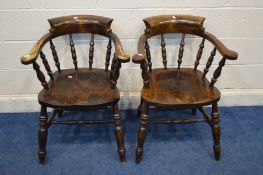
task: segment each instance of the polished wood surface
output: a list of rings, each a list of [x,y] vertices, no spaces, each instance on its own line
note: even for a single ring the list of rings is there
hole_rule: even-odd
[[[181,68],[179,72],[177,68],[168,68],[168,70],[164,70],[163,68],[153,69],[153,70],[149,77],[149,84],[150,84],[149,88],[143,88],[141,94],[143,101],[150,105],[183,108],[185,109],[190,108],[194,108],[205,105],[208,105],[214,102],[217,102],[220,98],[220,93],[218,89],[214,87],[210,87],[210,82],[205,78],[204,80],[202,77],[202,71],[195,71],[191,68]]]
[[[105,70],[95,68],[91,71],[87,68],[80,68],[77,72],[73,69],[62,70],[62,73],[56,72],[54,74],[54,81],[50,81],[49,84],[50,90],[47,91],[43,89],[39,94],[38,97],[40,104],[50,107],[59,108],[64,108],[83,107],[81,108],[92,107],[106,106],[117,102],[119,99],[119,92],[117,88],[112,89],[109,76],[109,73],[105,74]]]
[[[135,63],[140,65],[142,71],[143,87],[141,91],[141,101],[138,110],[138,115],[140,115],[140,126],[138,130],[138,142],[136,150],[136,163],[140,163],[142,157],[144,144],[147,132],[147,124],[169,124],[192,123],[206,121],[212,129],[212,133],[214,141],[214,153],[216,161],[220,159],[220,153],[221,149],[220,144],[220,136],[219,115],[217,103],[220,99],[220,91],[214,86],[221,74],[223,67],[225,66],[226,60],[236,60],[238,56],[237,53],[225,47],[223,43],[210,33],[206,32],[203,26],[205,18],[196,16],[184,15],[161,15],[147,18],[143,20],[145,24],[146,28],[144,32],[139,39],[138,46],[138,53],[133,56],[132,61]],[[150,120],[148,114],[150,107],[166,109],[190,109],[195,116],[197,109],[203,114],[203,118],[190,118]],[[180,33],[182,37],[179,46],[179,48],[176,68],[171,68],[167,67],[167,58],[165,44],[165,33]],[[194,63],[193,64],[193,68],[183,68],[182,64],[184,60],[184,56],[185,38],[189,35],[194,35],[201,38],[201,39]],[[161,43],[163,63],[163,68],[152,68],[152,56],[150,52],[150,47],[149,38],[157,35],[161,35]],[[219,62],[217,67],[214,71],[210,82],[206,77],[213,62],[217,51],[221,54],[222,58]],[[202,58],[204,48],[206,42],[210,42],[214,47],[210,54],[209,58]],[[202,73],[198,68],[201,59],[207,59],[206,65]],[[212,105],[212,112],[210,117],[202,106]]]
[[[117,82],[120,75],[121,64],[130,61],[129,55],[124,52],[120,41],[117,35],[113,33],[110,27],[113,19],[105,17],[90,15],[75,15],[69,16],[59,17],[48,20],[51,28],[49,33],[43,36],[34,46],[28,54],[21,57],[22,64],[32,64],[38,79],[43,87],[38,96],[38,100],[41,105],[41,113],[39,121],[39,161],[42,165],[45,161],[46,153],[46,145],[48,129],[52,124],[64,124],[68,125],[79,124],[102,124],[113,123],[115,126],[115,133],[120,161],[125,161],[125,153],[123,127],[122,128],[121,119],[118,108],[118,103],[120,95],[117,86]],[[112,109],[113,120],[55,120],[55,116],[62,117],[63,111],[92,110],[106,110],[110,108]],[[90,33],[90,47],[88,51],[89,61],[89,68],[80,68],[78,65],[78,56],[75,48],[74,37],[78,33]],[[55,45],[52,40],[55,38],[66,34],[69,39],[69,44],[66,48],[70,49],[73,63],[71,69],[62,69],[60,66],[60,61]],[[105,60],[105,69],[100,69],[93,66],[95,43],[95,35],[101,35],[109,39]],[[47,58],[42,49],[49,41],[51,50],[57,71],[53,73],[51,69]],[[47,81],[45,74],[39,69],[41,68],[37,62],[39,55],[50,79]],[[47,116],[47,107],[54,108],[50,116]],[[114,46],[114,54],[111,54],[112,42]],[[112,68],[108,71],[110,63]]]
[[[68,34],[79,33],[92,33],[104,36],[110,38],[113,42],[115,46],[115,55],[119,61],[124,62],[129,62],[130,59],[128,54],[125,53],[119,38],[115,33],[113,33],[110,27],[113,19],[99,16],[89,15],[72,15],[70,16],[65,16],[54,18],[48,20],[51,26],[50,32],[43,36],[34,46],[31,50],[30,53],[25,55],[21,57],[21,62],[24,64],[29,64],[33,63],[37,59],[40,52],[46,43],[56,37]]]

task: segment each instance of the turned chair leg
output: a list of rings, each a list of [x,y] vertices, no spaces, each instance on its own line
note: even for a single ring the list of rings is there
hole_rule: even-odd
[[[117,103],[112,106],[113,115],[115,127],[115,135],[117,143],[118,148],[118,152],[119,156],[121,162],[124,162],[125,160],[125,153],[124,138],[124,134],[122,125],[120,116],[118,106],[118,104]]]
[[[218,107],[217,103],[213,103],[215,104],[212,104],[212,115],[211,113],[212,119],[212,133],[214,142],[214,146],[213,147],[215,159],[218,161],[220,158],[221,147],[220,144],[220,128],[219,121],[220,123],[219,116]]]
[[[44,164],[45,163],[46,151],[46,143],[48,134],[47,121],[47,109],[46,107],[42,105],[41,108],[40,116],[39,121],[38,139],[39,143],[39,149],[38,153],[39,161],[40,164]]]
[[[148,116],[149,106],[147,104],[143,103],[142,102],[141,109],[140,122],[140,126],[138,132],[138,144],[136,150],[136,163],[139,164],[141,160],[143,153],[143,146],[146,136],[147,132]]]
[[[141,114],[141,109],[143,102],[142,98],[140,101],[140,104],[137,111],[137,116],[140,116]]]

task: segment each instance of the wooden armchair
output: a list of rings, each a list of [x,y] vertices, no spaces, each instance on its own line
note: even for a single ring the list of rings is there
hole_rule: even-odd
[[[236,60],[238,56],[237,53],[228,49],[213,35],[205,31],[203,25],[205,18],[201,17],[185,15],[162,15],[147,18],[143,20],[146,26],[144,34],[140,37],[138,45],[138,54],[134,55],[132,59],[133,62],[139,64],[142,70],[142,77],[144,85],[141,92],[141,102],[137,112],[140,114],[140,126],[138,132],[138,144],[136,150],[136,162],[140,163],[143,152],[143,145],[146,137],[147,127],[148,123],[157,124],[168,124],[189,123],[206,121],[211,126],[214,143],[213,149],[216,161],[220,159],[220,136],[219,115],[217,102],[220,100],[220,91],[214,86],[221,73],[222,68],[225,64],[226,60]],[[149,106],[159,108],[188,109],[192,109],[195,115],[197,109],[203,114],[204,118],[191,118],[168,120],[153,121],[149,120],[148,116]],[[167,68],[167,58],[164,35],[166,33],[181,33],[182,37],[180,43],[178,56],[177,60],[178,64],[177,68]],[[194,35],[202,38],[199,46],[193,68],[182,68],[183,54],[184,54],[185,38],[186,34]],[[157,35],[161,35],[161,49],[164,68],[159,68],[153,69],[152,66],[150,49],[148,39]],[[203,72],[197,69],[202,55],[206,40],[210,42],[214,47],[207,62]],[[222,56],[218,66],[214,72],[211,81],[208,81],[206,77],[217,50]],[[203,108],[203,106],[212,105],[212,109],[211,118]]]
[[[121,63],[129,62],[129,56],[124,52],[120,41],[116,34],[113,33],[110,27],[113,19],[99,16],[79,15],[74,16],[67,16],[50,19],[48,21],[51,27],[50,32],[43,36],[35,45],[28,54],[21,58],[21,62],[27,65],[32,64],[37,76],[43,87],[38,96],[38,99],[41,106],[41,111],[39,121],[39,128],[38,132],[39,146],[38,156],[41,164],[45,163],[46,151],[46,142],[48,134],[48,129],[51,124],[92,124],[115,123],[115,133],[120,161],[125,161],[125,150],[123,136],[123,131],[118,107],[118,103],[120,96],[116,84],[120,74]],[[61,116],[63,111],[82,110],[88,110],[107,109],[110,107],[113,113],[113,120],[83,120],[57,121],[53,120],[56,115]],[[77,33],[90,33],[89,64],[89,68],[79,68],[78,65],[77,55],[74,44],[73,37]],[[61,69],[58,55],[52,40],[57,37],[63,36],[68,35],[74,68],[72,69]],[[105,69],[93,68],[94,44],[94,34],[103,36],[109,39],[105,59]],[[47,43],[49,43],[56,67],[57,71],[53,73],[42,49]],[[41,70],[37,59],[39,55],[50,80],[47,81],[44,74]],[[115,48],[115,52],[111,64],[110,71],[109,68],[110,61],[112,50],[112,41]],[[47,115],[47,107],[54,108],[49,118]]]

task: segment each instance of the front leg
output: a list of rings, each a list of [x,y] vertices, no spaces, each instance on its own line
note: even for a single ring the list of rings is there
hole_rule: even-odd
[[[219,121],[220,123],[219,116],[218,107],[217,103],[213,103],[215,104],[212,104],[212,133],[214,142],[214,146],[213,147],[215,159],[218,160],[220,159],[221,146],[220,145],[220,128]]]
[[[120,114],[119,113],[118,105],[117,103],[112,106],[113,115],[115,127],[115,135],[118,147],[118,151],[119,157],[121,162],[124,162],[125,160],[125,152],[124,139],[123,128],[121,122]]]
[[[48,134],[47,119],[47,109],[46,107],[42,105],[41,107],[41,111],[39,121],[38,139],[39,143],[39,149],[38,153],[39,161],[40,164],[44,164],[45,163],[46,151],[46,143]]]
[[[149,106],[143,102],[141,108],[140,125],[140,127],[138,131],[138,144],[136,150],[136,163],[139,164],[141,160],[143,153],[143,147],[147,132],[148,116],[148,114]]]

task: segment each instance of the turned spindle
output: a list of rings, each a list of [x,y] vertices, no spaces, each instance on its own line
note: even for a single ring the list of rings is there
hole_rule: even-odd
[[[112,44],[111,43],[111,39],[110,37],[107,47],[106,57],[105,68],[105,72],[108,72],[108,70],[111,54]]]
[[[47,72],[47,73],[52,81],[54,80],[53,74],[47,60],[45,55],[41,50],[40,54],[40,58],[41,58],[45,68]]]
[[[177,60],[178,64],[178,66],[177,73],[180,69],[180,68],[182,61],[184,50],[185,40],[184,42],[185,38],[185,34],[183,32],[182,37],[180,44],[179,52],[178,57],[178,62]]]
[[[214,57],[216,54],[216,48],[214,48],[211,53],[209,58],[206,64],[206,66],[203,73],[203,77],[204,79],[207,73],[208,73],[210,66],[211,66],[214,59]]]
[[[147,64],[149,68],[150,73],[152,70],[152,65],[151,58],[150,47],[147,40],[146,39],[145,46],[146,53],[146,57],[148,64]]]
[[[161,46],[162,50],[160,51],[162,51],[162,55],[163,61],[164,69],[167,70],[167,61],[166,57],[167,57],[165,45],[167,45],[165,43],[164,36],[165,35],[161,34]]]
[[[112,62],[111,70],[110,74],[111,88],[114,89],[116,87],[117,81],[119,77],[121,65],[121,62],[117,59],[115,55],[114,54],[114,58]]]
[[[205,40],[205,38],[203,38],[201,44],[200,43],[199,48],[196,58],[194,70],[197,70],[197,68],[199,64],[200,60],[202,56],[204,46]]]
[[[94,34],[91,34],[90,46],[89,51],[89,70],[92,71],[92,67],[94,54],[94,43],[95,45],[94,40]]]
[[[45,90],[48,90],[49,89],[47,81],[46,82],[45,77],[43,73],[40,69],[40,66],[35,62],[33,62],[33,68],[36,72],[38,80],[40,81]]]
[[[220,62],[219,61],[219,66],[217,68],[214,72],[213,77],[211,81],[210,86],[213,86],[217,80],[220,75],[221,75],[222,69],[225,64],[226,58],[222,58]]]
[[[73,42],[72,34],[69,34],[70,44],[72,57],[74,66],[75,66],[75,70],[78,70],[77,64],[78,64],[76,52],[74,45],[74,40]]]
[[[61,73],[60,62],[59,61],[55,47],[55,45],[54,45],[52,40],[50,40],[49,44],[50,42],[50,48],[52,52],[53,57],[55,62],[55,64],[59,72],[60,73]]]

